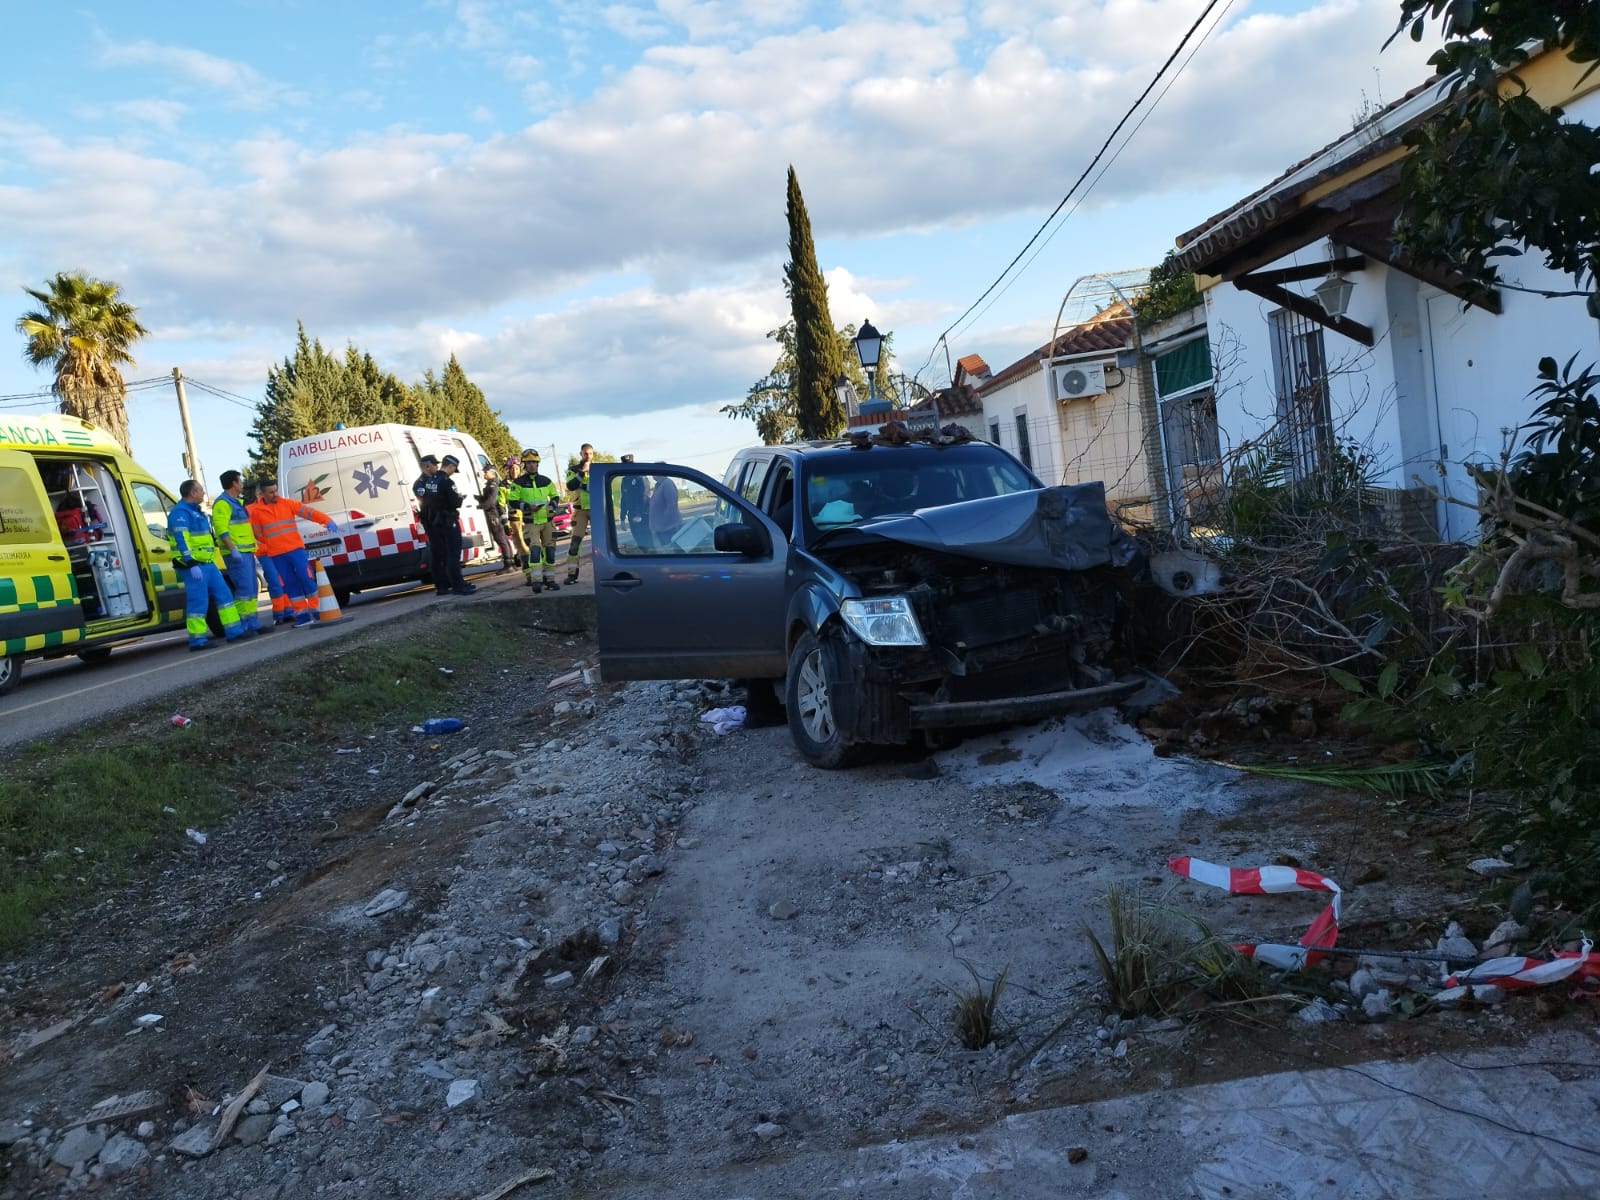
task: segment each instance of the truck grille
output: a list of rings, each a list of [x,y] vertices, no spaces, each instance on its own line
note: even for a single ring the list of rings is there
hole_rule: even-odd
[[[939,607],[936,619],[938,640],[952,646],[981,647],[1032,634],[1045,617],[1040,595],[1030,588],[959,599]]]

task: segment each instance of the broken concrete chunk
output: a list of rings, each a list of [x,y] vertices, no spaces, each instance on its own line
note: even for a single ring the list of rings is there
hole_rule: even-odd
[[[371,900],[364,910],[364,915],[370,918],[382,915],[399,908],[406,903],[408,896],[406,892],[394,889],[384,889]]]
[[[112,1136],[98,1154],[98,1166],[108,1175],[121,1175],[137,1169],[150,1160],[149,1152],[139,1140],[126,1134],[119,1133]]]
[[[1501,858],[1488,857],[1474,860],[1467,865],[1469,870],[1485,878],[1493,878],[1505,875],[1515,869],[1513,864]]]
[[[478,1102],[481,1098],[481,1091],[479,1081],[472,1079],[457,1079],[451,1083],[446,1099],[447,1107],[453,1109],[464,1105]]]
[[[53,1154],[52,1161],[71,1170],[82,1166],[97,1155],[107,1140],[105,1135],[80,1127],[67,1133]]]
[[[174,1152],[197,1158],[211,1153],[214,1130],[211,1125],[203,1123],[192,1127],[172,1140],[170,1147]]]
[[[766,1121],[755,1125],[753,1132],[758,1138],[764,1141],[770,1141],[782,1135],[785,1131],[783,1125],[775,1122]]]
[[[62,1128],[66,1129],[112,1122],[124,1119],[142,1116],[161,1110],[165,1105],[165,1099],[159,1091],[145,1090],[125,1095],[114,1095],[101,1100],[82,1116]]]

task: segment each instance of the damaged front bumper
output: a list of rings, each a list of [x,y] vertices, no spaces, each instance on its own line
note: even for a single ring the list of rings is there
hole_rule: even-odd
[[[1144,680],[1132,679],[1096,686],[1041,694],[997,699],[936,702],[910,705],[909,726],[915,729],[966,727],[1023,721],[1085,711],[1124,700],[1144,686]]]

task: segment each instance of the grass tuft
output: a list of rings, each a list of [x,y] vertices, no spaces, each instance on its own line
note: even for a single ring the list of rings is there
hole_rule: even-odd
[[[959,1042],[968,1050],[981,1050],[996,1039],[996,1014],[1010,969],[1010,963],[986,986],[971,964],[964,964],[972,978],[973,986],[971,990],[952,989],[956,999],[952,1020],[954,1034]]]

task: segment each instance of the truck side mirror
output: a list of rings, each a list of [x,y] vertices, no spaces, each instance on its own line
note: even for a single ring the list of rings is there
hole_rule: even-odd
[[[716,527],[714,531],[714,547],[716,551],[738,553],[747,557],[756,557],[766,553],[769,548],[764,530],[752,525],[741,523],[728,523]]]

